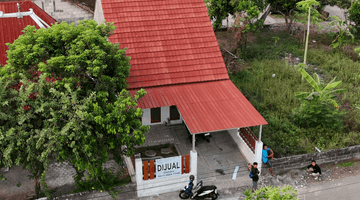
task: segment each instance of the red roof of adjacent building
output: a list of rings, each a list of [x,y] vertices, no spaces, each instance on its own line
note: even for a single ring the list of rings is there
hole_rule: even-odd
[[[104,16],[107,22],[113,22],[116,27],[114,34],[110,36],[109,41],[115,43],[119,42],[121,48],[128,47],[127,55],[131,57],[131,65],[130,76],[127,80],[130,89],[186,83],[220,80],[229,79],[228,75],[207,11],[204,0],[101,0]]]
[[[139,100],[139,108],[151,108],[176,105],[191,133],[201,133],[220,130],[268,124],[265,120],[230,80],[207,11],[204,0],[101,0],[104,17],[107,22],[113,22],[116,27],[114,34],[110,36],[109,41],[120,44],[121,48],[128,47],[127,55],[131,57],[131,65],[130,76],[127,80],[131,94],[134,95],[139,88],[143,88],[147,91],[147,95]]]
[[[0,35],[0,62],[1,66],[5,65],[7,60],[6,51],[9,48],[4,44],[9,43],[13,43],[19,36],[23,34],[22,30],[28,25],[34,25],[39,28],[33,19],[29,16],[23,16],[23,18],[11,17],[13,18],[0,18],[0,28],[1,26]],[[35,4],[29,1],[13,1],[9,2],[0,2],[0,9],[4,14],[9,13],[13,13],[18,12],[17,2],[20,4],[20,12],[28,12],[30,8],[33,9],[34,13],[49,25],[53,24],[57,21],[49,15]]]
[[[147,94],[139,100],[138,104],[140,108],[152,108],[176,105],[186,124],[192,133],[202,133],[217,130],[223,130],[244,127],[263,125],[268,124],[265,120],[257,111],[246,98],[230,80],[220,80],[222,81],[217,81],[198,83],[193,83],[159,87],[146,88]],[[136,89],[130,91],[131,95],[135,95]]]

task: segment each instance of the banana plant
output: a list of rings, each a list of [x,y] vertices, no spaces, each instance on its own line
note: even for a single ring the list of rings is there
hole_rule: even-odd
[[[334,48],[336,48],[342,45],[345,41],[347,37],[351,38],[352,43],[354,43],[354,39],[355,39],[354,35],[352,34],[350,30],[350,26],[344,26],[346,25],[346,21],[345,20],[341,20],[339,17],[335,16],[333,16],[329,17],[334,19],[334,21],[332,21],[327,25],[330,27],[335,26],[338,28],[339,32],[338,36],[335,39],[330,46],[331,46]]]
[[[323,80],[321,79],[317,73],[314,73],[312,78],[303,68],[300,68],[299,70],[306,81],[311,85],[313,89],[312,92],[295,92],[295,98],[297,98],[301,100],[315,100],[319,101],[330,100],[335,97],[335,93],[340,94],[346,92],[346,90],[344,89],[334,89],[338,87],[342,84],[342,81],[336,81],[335,83],[336,77],[326,85],[325,85]],[[334,103],[336,103],[335,100]]]
[[[360,57],[360,46],[354,49],[356,50],[354,50],[357,54],[358,52]]]

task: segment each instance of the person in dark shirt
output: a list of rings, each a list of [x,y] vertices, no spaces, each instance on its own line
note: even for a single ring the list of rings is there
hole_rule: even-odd
[[[319,165],[317,165],[315,160],[310,161],[312,162],[311,165],[310,165],[307,167],[309,172],[310,172],[313,177],[315,177],[315,179],[316,181],[321,173],[321,167],[320,169]]]
[[[256,162],[254,162],[252,168],[251,167],[253,177],[252,178],[253,182],[253,186],[252,191],[253,193],[256,189],[257,191],[257,183],[259,179],[259,171],[257,167],[258,163]]]

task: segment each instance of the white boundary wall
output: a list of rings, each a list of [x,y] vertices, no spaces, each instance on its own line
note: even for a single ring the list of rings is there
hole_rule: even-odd
[[[149,196],[176,191],[179,191],[185,187],[189,182],[189,176],[194,174],[195,178],[194,184],[196,184],[197,176],[197,152],[192,150],[190,153],[190,172],[187,174],[181,174],[183,175],[167,178],[156,179],[148,180],[143,180],[143,167],[141,158],[137,158],[135,161],[136,174],[137,192],[137,196],[140,197]]]
[[[246,144],[244,140],[239,136],[238,130],[237,128],[235,129],[229,129],[228,131],[233,139],[236,143],[237,144],[239,149],[245,157],[245,158],[248,163],[252,163],[254,158],[254,154],[251,150]]]
[[[244,140],[240,137],[238,130],[239,129],[230,129],[228,131],[238,146],[239,149],[245,157],[246,161],[249,163],[257,162],[258,164],[258,169],[261,169],[262,163],[262,153],[263,143],[260,141],[256,141],[255,154],[252,151],[247,145]]]

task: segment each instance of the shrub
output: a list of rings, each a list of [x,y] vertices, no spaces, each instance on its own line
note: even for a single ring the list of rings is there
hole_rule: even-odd
[[[353,21],[354,23],[355,21],[355,26],[356,26],[358,31],[356,31],[360,33],[360,1],[358,0],[357,0],[353,2],[352,5],[348,11],[349,15],[349,20]],[[359,35],[358,36],[359,38]]]
[[[301,127],[306,128],[316,127],[321,126],[327,128],[331,128],[335,130],[341,131],[343,128],[343,118],[345,114],[344,110],[339,112],[339,109],[335,107],[330,101],[308,101],[304,100],[299,108],[294,109],[293,114],[293,119],[295,123]]]

